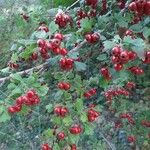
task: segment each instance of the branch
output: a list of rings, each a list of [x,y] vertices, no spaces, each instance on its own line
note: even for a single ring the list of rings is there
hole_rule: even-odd
[[[76,4],[80,2],[80,0],[75,1],[71,6],[70,6],[65,10],[67,11],[76,5]]]
[[[46,62],[40,65],[26,70],[19,72],[15,73],[20,75],[22,75],[20,76],[28,74],[34,70],[39,70],[45,67],[50,63]],[[0,78],[0,83],[2,83],[2,84],[11,79],[11,75],[8,76],[3,78]]]
[[[40,70],[48,66],[49,64],[49,62],[46,62],[38,66],[25,70],[24,70],[20,72],[15,73],[18,74],[22,76],[22,75],[26,75],[35,70],[39,71]],[[71,53],[79,51],[81,47],[85,44],[86,44],[86,41],[85,40],[82,42],[76,47],[69,51],[69,53]],[[3,78],[0,78],[0,84],[3,84],[7,81],[11,79],[11,75],[8,76]]]

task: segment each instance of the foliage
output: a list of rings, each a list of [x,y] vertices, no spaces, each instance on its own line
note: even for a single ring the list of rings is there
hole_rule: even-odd
[[[71,5],[74,1],[54,1],[57,7],[61,4],[61,10],[57,8],[49,10],[47,5],[50,1],[44,0],[41,6],[25,8],[21,10],[24,14],[20,16],[20,12],[14,12],[11,20],[14,27],[9,35],[2,31],[3,40],[10,38],[8,43],[2,44],[2,49],[12,44],[10,51],[11,57],[7,67],[1,70],[1,74],[8,77],[0,80],[1,85],[0,118],[0,149],[39,149],[47,143],[54,150],[74,150],[72,144],[75,144],[79,149],[96,150],[100,147],[102,150],[117,149],[122,149],[126,150],[139,148],[145,150],[150,148],[150,136],[149,87],[150,83],[149,79],[150,47],[150,19],[147,13],[138,16],[139,22],[134,21],[134,12],[129,10],[129,7],[120,8],[118,1],[107,1],[107,7],[105,10],[105,1],[98,1],[97,6],[93,6],[97,2],[85,0],[79,3],[80,7],[70,8],[69,13],[65,11],[67,6]],[[9,21],[4,16],[0,16],[0,22],[4,23],[1,28],[3,31],[5,24]],[[10,25],[5,29],[10,31]],[[131,3],[125,0],[126,4]],[[4,79],[7,79],[6,84]],[[23,101],[22,103],[18,99]]]

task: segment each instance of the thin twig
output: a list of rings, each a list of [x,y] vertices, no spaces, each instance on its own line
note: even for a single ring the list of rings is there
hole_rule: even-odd
[[[76,5],[76,4],[80,2],[80,0],[75,1],[71,6],[70,6],[65,10],[67,11]]]

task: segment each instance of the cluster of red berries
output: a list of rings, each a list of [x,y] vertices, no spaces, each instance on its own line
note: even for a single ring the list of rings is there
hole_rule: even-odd
[[[69,129],[71,134],[72,134],[76,135],[81,133],[82,131],[82,129],[80,125],[74,124],[76,125],[74,125]]]
[[[95,121],[99,116],[101,114],[93,109],[89,109],[87,113],[88,121],[91,122]]]
[[[127,141],[130,143],[135,143],[136,141],[136,137],[133,135],[131,135],[127,137]]]
[[[89,17],[87,18],[92,18],[96,17],[97,13],[95,9],[91,10],[88,12],[86,12],[81,9],[80,8],[77,12],[77,22],[76,23],[78,28],[81,28],[81,20],[84,18]]]
[[[144,0],[136,0],[138,1],[131,2],[128,7],[130,11],[133,11],[136,15],[140,17],[144,15],[149,16],[150,16],[150,8],[149,10],[150,6],[150,1]]]
[[[63,70],[71,70],[72,69],[74,64],[74,60],[72,58],[68,58],[64,57],[65,58],[61,58],[59,62],[60,68]]]
[[[50,57],[48,53],[50,51],[51,51],[55,54],[59,55],[63,55],[63,56],[67,55],[68,51],[64,48],[62,48],[60,47],[61,43],[61,42],[64,38],[64,36],[60,33],[56,33],[53,37],[53,38],[50,42],[43,39],[39,39],[37,42],[38,48],[39,46],[39,51],[41,55],[44,59],[48,59]],[[38,56],[39,55],[35,52],[31,55],[31,59],[33,60],[37,60]],[[42,29],[45,30],[47,29]]]
[[[145,127],[146,127],[150,128],[150,121],[144,120],[140,123]]]
[[[126,82],[128,83],[124,86],[128,89],[131,89],[135,87],[137,85],[133,82]]]
[[[61,28],[65,28],[69,23],[71,27],[72,25],[72,19],[69,15],[64,13],[65,12],[58,12],[55,17],[55,23]]]
[[[145,58],[144,63],[149,64],[150,62],[150,51],[146,51],[145,54]]]
[[[100,40],[100,35],[97,33],[89,33],[85,35],[85,38],[87,42],[91,44],[97,42],[98,42],[99,38]]]
[[[121,47],[117,46],[113,48],[112,51],[112,55],[111,59],[113,64],[114,64],[114,69],[117,71],[119,71],[123,69],[123,64],[129,63],[128,62],[136,59],[137,55],[134,51],[131,51],[123,50]]]
[[[121,113],[119,117],[122,119],[127,119],[130,124],[134,125],[135,123],[134,119],[132,117],[129,113],[122,113],[122,115]]]
[[[85,0],[86,5],[93,7],[91,8],[96,8],[98,3],[98,0]]]
[[[8,65],[10,69],[18,69],[19,68],[19,64],[11,62],[9,62]]]
[[[91,89],[88,91],[84,93],[84,96],[85,98],[89,98],[93,96],[97,93],[97,91],[94,87],[93,89]]]
[[[49,146],[50,145],[46,143],[42,145],[41,150],[51,150],[53,149]]]
[[[131,66],[133,67],[129,67],[128,70],[135,75],[140,75],[144,74],[144,70],[141,68],[137,66]]]
[[[38,104],[40,101],[40,99],[36,92],[33,90],[29,90],[24,96],[20,96],[20,97],[16,99],[16,101],[14,105],[9,107],[8,110],[9,113],[16,113],[21,111],[23,105],[30,106],[32,106]]]
[[[69,111],[66,107],[60,106],[58,106],[54,108],[54,113],[58,116],[63,117],[67,116],[66,115]]]
[[[111,73],[110,72],[107,67],[104,67],[100,69],[100,72],[103,77],[108,81],[112,79]]]
[[[117,88],[119,89],[111,90],[111,89],[106,91],[104,94],[105,98],[109,101],[110,101],[114,98],[113,97],[121,95],[128,96],[129,96],[129,92],[126,90],[122,88]]]
[[[66,82],[59,82],[58,84],[58,88],[62,90],[69,90],[71,87],[70,83]]]
[[[42,58],[45,59],[49,59],[50,55],[49,57],[48,50],[48,42],[47,41],[43,39],[39,39],[37,42],[38,48],[39,46],[39,51],[40,53]],[[38,54],[37,53],[33,53],[31,57],[31,59],[36,60],[37,60],[38,56]]]

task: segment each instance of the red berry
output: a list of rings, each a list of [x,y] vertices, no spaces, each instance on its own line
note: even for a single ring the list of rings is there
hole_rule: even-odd
[[[137,6],[135,2],[131,2],[133,3],[130,3],[128,7],[130,11],[137,11]]]
[[[128,136],[127,139],[129,143],[134,143],[136,141],[136,137],[134,136]]]
[[[80,125],[75,125],[70,128],[70,133],[72,134],[76,134],[74,135],[79,134],[82,132],[82,127],[81,129]]]
[[[47,144],[43,144],[41,148],[41,150],[52,150],[52,148],[46,143]]]
[[[22,105],[24,103],[24,99],[21,97],[20,97],[16,99],[16,104],[18,105]]]
[[[42,30],[46,32],[50,32],[49,31],[48,27],[44,24],[42,24],[38,29],[38,30]]]
[[[117,71],[119,71],[123,69],[123,65],[121,64],[114,64],[114,69]]]
[[[43,48],[45,47],[45,42],[46,44],[45,40],[41,39],[40,38],[37,42],[38,47]]]
[[[32,60],[37,60],[38,58],[38,54],[34,52],[34,54],[33,52],[31,56]]]
[[[56,33],[54,36],[55,39],[59,39],[61,42],[64,38],[63,34],[59,33]]]
[[[8,112],[11,113],[16,113],[16,109],[12,106],[11,106],[8,108]]]
[[[122,51],[120,55],[121,62],[124,62],[122,63],[127,62],[128,62],[129,58],[128,52],[126,51]]]
[[[122,51],[120,47],[117,46],[113,48],[112,51],[112,55],[117,56],[119,56],[121,52]]]
[[[35,91],[33,90],[29,90],[26,94],[27,98],[33,98],[34,94],[35,96]]]
[[[150,16],[150,1],[147,1],[145,5],[144,6],[144,14],[148,16]]]
[[[73,144],[69,147],[71,147],[71,150],[77,150],[77,146],[74,144]]]
[[[65,138],[65,133],[63,132],[59,132],[57,135],[57,139],[60,140],[64,140]]]
[[[132,51],[130,51],[128,52],[129,60],[134,60],[138,57],[137,56],[136,52]]]
[[[60,54],[64,56],[67,55],[68,52],[67,49],[63,48],[60,49]]]
[[[113,56],[112,55],[111,60],[113,64],[118,63],[120,63],[120,58],[117,56]]]

